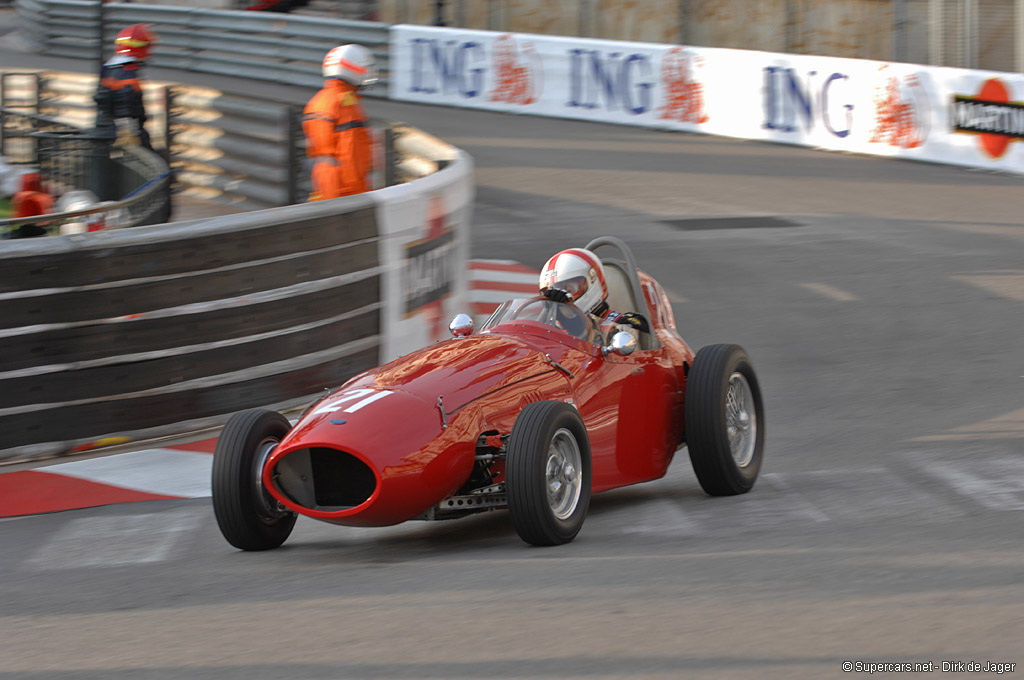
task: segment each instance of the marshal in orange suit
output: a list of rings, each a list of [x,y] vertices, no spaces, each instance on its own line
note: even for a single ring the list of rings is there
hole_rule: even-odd
[[[370,172],[372,168],[371,141],[367,117],[361,105],[358,91],[376,81],[376,69],[374,57],[364,46],[350,44],[336,47],[328,52],[323,62],[324,87],[311,99],[304,110],[303,127],[307,142],[307,155],[313,159],[312,182],[313,190],[309,200],[323,200],[360,193],[371,189]]]

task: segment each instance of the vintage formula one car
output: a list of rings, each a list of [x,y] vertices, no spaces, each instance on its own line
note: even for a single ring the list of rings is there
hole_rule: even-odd
[[[606,236],[589,243],[587,249],[615,248],[617,257],[602,256],[611,309],[642,314],[649,320],[649,333],[617,333],[607,340],[590,317],[572,305],[540,297],[507,301],[474,334],[470,317],[460,314],[450,327],[454,336],[357,376],[310,406],[294,426],[278,412],[255,409],[235,414],[224,427],[216,448],[211,479],[216,520],[228,543],[245,551],[278,548],[290,535],[298,514],[340,525],[387,526],[413,519],[440,520],[506,507],[519,537],[533,545],[558,545],[572,540],[583,526],[591,494],[663,477],[676,451],[685,443],[699,484],[711,495],[737,495],[752,489],[762,463],[765,423],[759,384],[749,357],[738,345],[710,345],[695,354],[676,331],[672,308],[660,284],[637,268],[632,254],[622,241]]]

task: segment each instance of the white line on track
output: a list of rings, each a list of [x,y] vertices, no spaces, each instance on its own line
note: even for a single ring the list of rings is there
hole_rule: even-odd
[[[71,462],[47,467],[45,471],[124,488],[128,488],[157,494],[190,498],[211,496],[210,481],[213,457],[209,454],[172,449],[152,449],[112,456]]]
[[[639,504],[627,513],[623,513],[622,517],[628,518],[628,524],[622,529],[623,533],[654,533],[659,534],[668,533],[674,536],[698,536],[702,531],[701,525],[693,519],[676,503],[669,500],[662,499]]]
[[[189,510],[182,512],[168,512],[113,516],[99,516],[74,519],[65,525],[26,561],[31,568],[46,570],[61,570],[88,567],[104,567],[164,561],[168,559],[181,536],[194,532],[205,513]]]
[[[811,282],[800,283],[801,287],[834,300],[847,302],[860,300],[857,296],[826,284]]]
[[[823,512],[794,490],[791,485],[784,481],[779,473],[767,473],[761,476],[768,482],[785,494],[794,505],[798,505],[800,513],[812,519],[817,522],[825,522],[829,521],[829,517]]]
[[[906,455],[922,472],[945,483],[958,493],[990,509],[1000,511],[1024,511],[1024,460],[1007,458],[984,460],[972,459],[961,461],[937,460],[920,453],[912,453]]]

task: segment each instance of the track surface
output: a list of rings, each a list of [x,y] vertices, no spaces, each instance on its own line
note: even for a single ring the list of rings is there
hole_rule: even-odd
[[[283,549],[258,555],[235,552],[220,538],[208,500],[159,501],[4,520],[0,530],[0,678],[181,678],[818,678],[843,676],[842,661],[1011,662],[1024,673],[1024,313],[1024,179],[950,168],[620,127],[370,102],[371,114],[406,121],[468,149],[479,166],[473,256],[512,258],[537,268],[553,252],[607,233],[627,239],[642,265],[671,292],[681,333],[693,346],[734,341],[746,347],[759,371],[767,405],[766,467],[752,494],[716,500],[703,496],[682,451],[665,480],[596,496],[580,537],[565,547],[533,550],[518,541],[504,512],[444,523],[359,531],[302,520]],[[771,217],[730,223],[696,220],[712,216]]]

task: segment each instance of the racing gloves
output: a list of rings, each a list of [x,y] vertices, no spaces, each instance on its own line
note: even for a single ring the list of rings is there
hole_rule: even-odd
[[[563,303],[573,302],[573,298],[565,291],[557,288],[550,287],[541,292],[546,298],[554,302]]]

